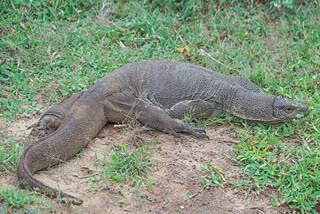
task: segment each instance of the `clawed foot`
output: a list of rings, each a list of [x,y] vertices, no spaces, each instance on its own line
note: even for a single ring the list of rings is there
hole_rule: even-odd
[[[199,133],[201,133],[206,134],[206,130],[202,128],[193,128],[193,130]]]
[[[61,119],[52,115],[46,115],[37,122],[28,127],[27,129],[32,129],[30,135],[36,137],[41,138],[46,136],[50,134],[56,130],[60,125],[62,121]]]
[[[194,128],[191,126],[187,124],[186,126],[187,128],[186,132],[198,138],[207,138],[209,141],[209,137],[206,133],[206,130],[202,128]]]
[[[57,199],[57,202],[60,203],[68,205],[72,204],[75,205],[81,205],[83,202],[84,201],[76,197],[72,197],[74,196],[70,197],[66,196],[67,197],[62,197]]]
[[[209,140],[209,136],[206,134],[206,130],[202,128],[194,128],[190,125],[188,124],[184,124],[183,127],[184,127],[183,129],[178,131],[179,132],[174,131],[169,131],[168,133],[174,136],[182,139],[183,137],[183,136],[180,132],[183,132],[188,133],[198,138],[205,138]]]

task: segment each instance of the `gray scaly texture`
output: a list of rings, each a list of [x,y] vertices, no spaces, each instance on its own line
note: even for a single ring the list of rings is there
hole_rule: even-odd
[[[208,138],[204,129],[196,129],[185,123],[180,119],[186,114],[190,114],[196,117],[203,117],[229,114],[252,121],[271,124],[284,122],[291,119],[300,118],[308,114],[309,110],[306,105],[279,97],[262,93],[259,87],[245,78],[228,76],[216,73],[203,67],[185,63],[162,61],[146,61],[138,63],[129,64],[123,67],[101,79],[86,91],[80,92],[70,97],[59,105],[49,109],[32,128],[31,135],[38,135],[42,137],[39,141],[29,146],[22,155],[18,166],[18,177],[22,186],[38,190],[49,196],[58,198],[61,202],[81,204],[82,200],[70,195],[58,191],[42,183],[34,178],[33,174],[38,171],[63,162],[71,158],[89,143],[103,127],[107,122],[121,123],[131,117],[136,117],[139,122],[150,127],[175,136],[181,136],[181,131],[200,138]]]

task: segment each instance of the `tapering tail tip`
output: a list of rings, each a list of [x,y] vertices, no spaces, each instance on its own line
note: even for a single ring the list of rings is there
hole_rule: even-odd
[[[20,187],[25,189],[29,188],[36,191],[41,193],[51,198],[56,198],[58,203],[80,205],[83,203],[83,200],[74,196],[67,194],[52,188],[44,184],[36,179],[31,172],[26,162],[27,162],[24,157],[24,155],[22,155],[18,165],[17,173],[19,185]]]

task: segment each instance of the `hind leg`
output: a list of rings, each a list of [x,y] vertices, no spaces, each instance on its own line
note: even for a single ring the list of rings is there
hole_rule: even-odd
[[[80,92],[73,95],[65,100],[60,104],[56,106],[50,108],[40,117],[39,121],[28,127],[28,129],[32,128],[30,135],[37,138],[41,138],[46,136],[52,133],[59,128],[65,116],[69,111],[72,106],[81,96],[83,92]]]

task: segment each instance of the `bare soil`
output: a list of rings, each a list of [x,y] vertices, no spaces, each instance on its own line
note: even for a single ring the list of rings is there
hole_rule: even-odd
[[[152,157],[157,169],[148,176],[153,181],[152,190],[142,187],[137,190],[143,193],[143,198],[136,193],[136,188],[126,184],[114,184],[93,190],[95,186],[95,176],[88,176],[86,168],[94,172],[99,170],[97,164],[103,156],[101,152],[106,149],[110,151],[114,145],[121,145],[129,142],[133,135],[125,128],[118,128],[108,124],[80,155],[63,164],[45,171],[40,172],[35,176],[45,183],[60,190],[77,196],[85,201],[81,206],[64,206],[52,201],[56,206],[57,213],[235,213],[239,214],[278,213],[292,213],[287,207],[273,207],[270,202],[272,196],[277,198],[277,191],[269,190],[262,193],[248,193],[236,189],[231,185],[226,184],[224,188],[219,187],[201,188],[202,179],[205,173],[200,166],[210,163],[224,172],[229,182],[234,182],[239,178],[240,174],[232,161],[232,147],[238,143],[238,134],[239,128],[232,125],[208,127],[207,130],[210,140],[201,140],[185,135],[183,142],[165,134],[155,131],[144,131],[138,136],[146,142],[152,142],[156,150]],[[7,134],[12,135],[28,134],[26,128],[37,120],[26,115],[14,123],[10,123],[0,118],[1,126]],[[0,177],[0,188],[17,186],[17,179],[15,173],[7,176]],[[194,197],[187,197],[190,190],[197,193]],[[158,139],[156,143],[151,139]]]

